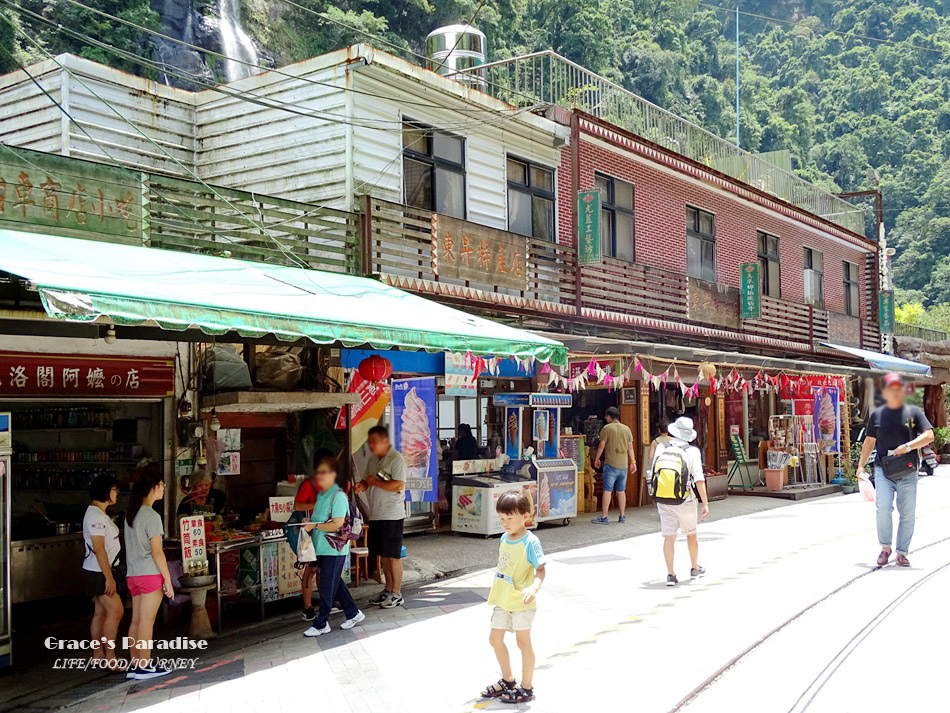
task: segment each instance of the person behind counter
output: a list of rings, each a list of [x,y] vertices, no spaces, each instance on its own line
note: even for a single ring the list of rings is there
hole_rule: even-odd
[[[114,571],[118,564],[120,551],[119,528],[105,512],[108,507],[116,504],[118,493],[118,484],[116,478],[110,475],[98,475],[90,486],[90,503],[83,517],[82,531],[85,548],[82,570],[85,592],[94,602],[94,612],[90,628],[91,641],[109,640],[110,645],[95,648],[93,658],[106,660],[112,668],[116,662],[114,644],[120,622],[124,613],[124,607],[117,591],[116,577]]]
[[[472,460],[477,458],[478,445],[477,441],[473,435],[471,426],[465,422],[458,425],[458,437],[455,443],[454,452],[454,460]]]
[[[127,674],[128,679],[144,680],[167,675],[170,670],[157,668],[151,660],[151,644],[154,622],[164,593],[170,600],[175,597],[162,545],[164,533],[162,518],[153,508],[153,503],[163,498],[165,491],[163,475],[158,469],[145,470],[132,486],[129,504],[126,514],[125,542],[127,565],[127,581],[132,600],[132,620],[128,634],[135,642],[130,652],[131,664]]]
[[[317,465],[316,478],[319,489],[310,524],[303,527],[307,532],[311,532],[316,553],[316,564],[320,572],[318,587],[319,597],[319,611],[311,626],[303,634],[307,637],[316,637],[330,632],[329,615],[335,601],[339,603],[346,617],[339,627],[344,630],[351,629],[366,618],[358,608],[341,576],[350,544],[348,529],[343,537],[339,533],[349,512],[349,502],[345,492],[346,478],[337,459],[325,456]]]
[[[210,473],[202,473],[177,508],[177,516],[181,517],[207,513],[218,515],[224,513],[226,501],[226,494],[221,490],[213,487],[215,479]]]

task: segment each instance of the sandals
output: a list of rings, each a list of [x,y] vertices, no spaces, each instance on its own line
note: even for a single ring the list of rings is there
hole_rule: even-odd
[[[501,696],[501,702],[508,704],[518,704],[533,701],[535,697],[533,688],[527,689],[521,686],[517,686],[516,688],[507,692]]]
[[[480,693],[482,698],[500,698],[516,690],[517,686],[514,680],[510,681],[500,678],[497,682],[490,685]]]

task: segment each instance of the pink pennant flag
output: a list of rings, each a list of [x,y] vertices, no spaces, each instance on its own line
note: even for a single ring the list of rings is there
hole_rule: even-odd
[[[544,362],[540,373],[543,374],[549,373],[551,372],[551,368],[549,362]]]
[[[592,376],[596,375],[596,370],[598,367],[596,360],[592,357],[587,367],[587,373]]]

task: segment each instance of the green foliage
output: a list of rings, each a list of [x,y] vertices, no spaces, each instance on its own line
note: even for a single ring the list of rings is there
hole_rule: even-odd
[[[934,429],[934,440],[932,446],[935,452],[940,452],[950,441],[950,428],[946,427],[938,427]]]

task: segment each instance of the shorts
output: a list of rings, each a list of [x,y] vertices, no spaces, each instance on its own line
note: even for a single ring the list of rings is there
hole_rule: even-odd
[[[397,520],[373,520],[369,521],[368,541],[369,557],[380,557],[397,559],[402,557],[403,529],[403,519]]]
[[[127,582],[130,594],[132,597],[162,590],[164,583],[164,577],[160,574],[149,574],[147,575],[127,576]]]
[[[96,572],[83,569],[82,572],[84,592],[88,597],[93,598],[104,595],[106,581],[103,572]]]
[[[496,606],[493,610],[491,620],[491,628],[514,632],[519,631],[530,630],[536,613],[536,609],[525,610],[521,611],[508,611]]]
[[[619,468],[604,464],[602,476],[603,478],[603,492],[625,491],[627,478],[628,470],[624,468]]]
[[[660,516],[661,530],[662,536],[675,536],[679,532],[685,535],[690,535],[696,533],[698,520],[698,510],[696,498],[691,497],[683,503],[673,505],[664,503],[656,503]]]

